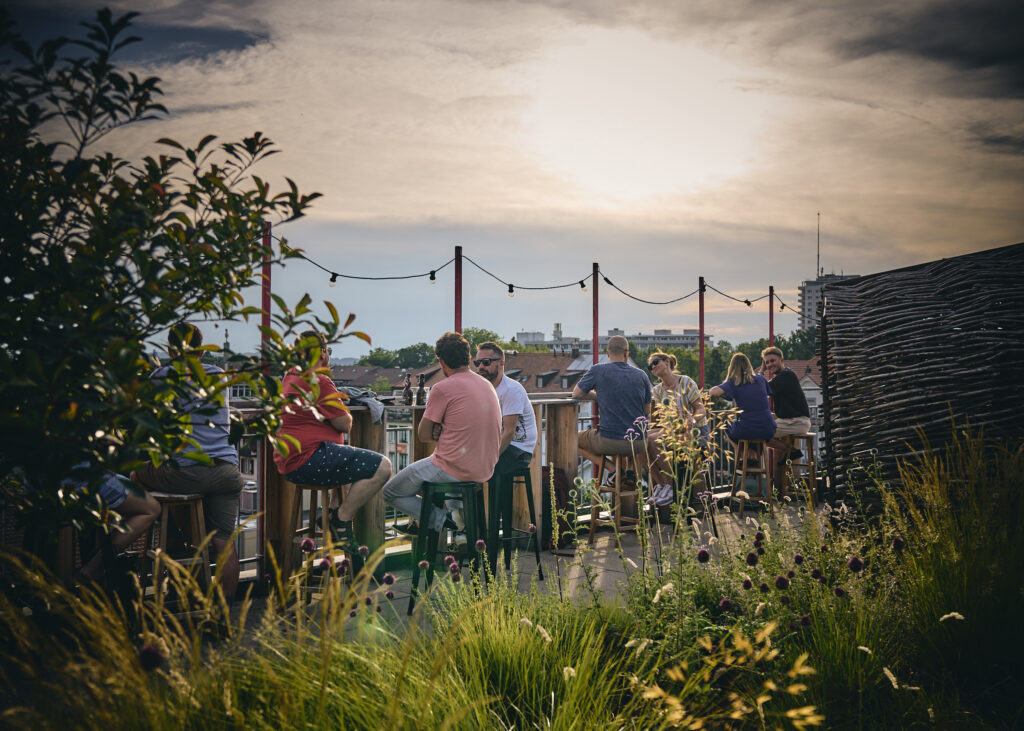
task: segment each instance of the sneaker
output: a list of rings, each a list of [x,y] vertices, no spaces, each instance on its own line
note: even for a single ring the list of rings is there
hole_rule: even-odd
[[[793,449],[788,456],[789,460],[794,461],[801,459],[803,456],[802,450],[798,449]]]
[[[656,485],[653,492],[653,501],[655,505],[659,507],[669,505],[674,501],[674,493],[673,486],[668,484]]]
[[[419,534],[419,529],[417,521],[413,520],[410,520],[402,525],[397,523],[393,524],[394,529],[399,533],[406,535],[415,536]]]

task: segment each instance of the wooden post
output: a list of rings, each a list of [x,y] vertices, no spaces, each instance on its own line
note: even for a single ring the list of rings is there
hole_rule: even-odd
[[[378,491],[355,515],[353,521],[354,532],[357,542],[368,547],[371,554],[384,544],[385,504],[382,491]],[[386,455],[385,434],[385,427],[383,423],[373,424],[370,409],[352,409],[353,423],[349,436],[349,444]]]

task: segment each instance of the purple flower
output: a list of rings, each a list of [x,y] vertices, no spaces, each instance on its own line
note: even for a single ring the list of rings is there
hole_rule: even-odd
[[[357,610],[356,609],[352,609],[349,613],[349,616],[354,618],[357,614]]]
[[[774,581],[775,587],[780,590],[784,590],[788,589],[790,584],[789,579],[785,576],[781,575],[777,575]]]
[[[395,582],[395,576],[390,572],[383,575],[383,583],[386,585],[393,585]]]
[[[482,539],[478,539],[475,543],[475,550],[478,552],[486,552],[486,542]]]
[[[349,570],[351,563],[350,559],[347,557],[343,557],[340,562],[339,567],[339,571],[343,573]]]
[[[624,438],[627,440],[632,441],[636,440],[639,436],[637,432],[633,428],[629,428],[625,433]]]
[[[732,610],[732,603],[730,599],[724,596],[719,603],[719,607],[721,611],[727,612]]]
[[[822,544],[820,548],[821,552],[826,552],[828,551],[828,547],[827,544]]]
[[[144,644],[139,648],[138,653],[139,662],[145,672],[149,672],[155,669],[161,665],[164,659],[160,650],[155,644]]]
[[[780,598],[780,602],[784,605],[788,605],[790,602],[790,597],[787,595],[782,595]]]
[[[378,604],[375,608],[375,609],[377,613],[381,613],[382,611],[382,607]]]
[[[527,529],[527,530],[530,534],[534,534],[537,532],[537,528],[535,524],[530,524]]]
[[[754,548],[760,548],[762,547],[762,543],[760,539],[756,539],[753,543]]]
[[[771,590],[770,589],[769,585],[765,582],[761,582],[759,586],[759,590],[763,593],[767,593]]]
[[[647,428],[650,424],[650,420],[645,416],[642,415],[637,417],[634,421],[633,424],[641,429]]]
[[[755,534],[755,539],[759,541],[763,541],[765,539],[765,535],[762,531],[758,530]]]
[[[811,578],[816,580],[820,580],[823,576],[821,570],[815,567],[810,573]]]
[[[303,553],[312,553],[315,549],[315,543],[312,538],[306,537],[301,541],[300,548]]]
[[[322,558],[319,563],[319,567],[321,571],[328,571],[332,568],[333,564],[329,558]]]
[[[364,545],[358,546],[358,552],[363,559],[367,558],[370,552],[368,546]]]
[[[799,553],[796,553],[793,560],[796,565],[799,565],[803,563],[804,559],[803,555]]]
[[[453,573],[451,578],[454,583],[457,583],[461,581],[461,574],[456,572],[454,573]]]
[[[807,613],[801,616],[800,623],[803,626],[809,626],[811,622],[810,617]]]
[[[700,563],[707,563],[710,559],[710,553],[707,549],[703,548],[697,552],[697,561]]]
[[[368,606],[372,604],[372,600],[370,596],[368,594],[364,599],[366,605]]]
[[[394,596],[394,592],[390,590],[389,590],[385,593],[385,597],[389,600],[393,600]]]
[[[847,566],[850,570],[856,573],[860,572],[864,568],[864,564],[861,558],[855,555],[848,560]]]
[[[750,566],[756,566],[758,562],[758,556],[755,552],[751,551],[746,556],[746,563]]]
[[[765,554],[765,550],[762,546],[758,546],[755,552],[759,555],[763,555]]]
[[[457,575],[461,573],[461,570],[457,562],[452,562],[449,566],[450,574]]]
[[[790,580],[791,579],[795,578],[795,573],[793,570],[789,570],[788,572],[787,570],[787,576]]]
[[[753,584],[751,580],[749,578],[744,580],[742,583],[742,586],[744,590],[748,590],[752,589]]]
[[[429,562],[425,560],[421,560],[418,564],[418,568],[421,570],[427,570],[429,567]]]
[[[891,546],[894,551],[898,553],[902,551],[905,545],[905,541],[902,537],[897,535],[892,540]]]
[[[840,586],[834,586],[833,592],[836,597],[843,597],[846,593],[844,589]]]
[[[449,567],[457,561],[454,556],[450,554],[445,556],[444,561],[445,565]]]

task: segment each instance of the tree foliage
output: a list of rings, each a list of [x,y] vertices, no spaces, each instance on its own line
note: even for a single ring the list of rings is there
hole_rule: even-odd
[[[302,195],[290,179],[279,193],[253,172],[254,166],[277,150],[259,131],[237,142],[220,143],[208,135],[192,146],[161,138],[158,152],[133,162],[96,149],[97,143],[123,126],[162,115],[160,80],[120,71],[112,62],[117,50],[139,39],[125,36],[134,14],[117,17],[101,9],[81,40],[54,39],[32,49],[5,20],[0,20],[0,58],[15,58],[0,76],[0,265],[4,287],[0,323],[0,462],[4,490],[33,514],[26,519],[48,523],[94,521],[105,515],[96,496],[65,489],[69,475],[95,486],[107,470],[124,473],[147,462],[159,463],[192,443],[189,418],[175,405],[196,397],[215,402],[230,385],[246,383],[265,400],[265,410],[250,427],[259,433],[274,433],[280,403],[278,379],[283,369],[307,360],[291,345],[292,333],[316,326],[332,341],[345,335],[336,311],[328,302],[329,318],[313,317],[308,294],[291,310],[278,296],[262,359],[225,353],[230,373],[221,379],[205,373],[197,357],[176,362],[177,377],[153,382],[146,377],[156,363],[145,347],[160,342],[169,327],[187,320],[247,320],[261,311],[244,303],[240,290],[258,284],[261,264],[297,255],[282,241],[277,249],[263,244],[264,221],[283,221],[301,216],[316,195]]]

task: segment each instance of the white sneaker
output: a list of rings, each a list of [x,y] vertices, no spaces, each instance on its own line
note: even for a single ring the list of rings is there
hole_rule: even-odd
[[[653,492],[654,504],[659,507],[671,504],[674,499],[672,485],[656,485]]]

